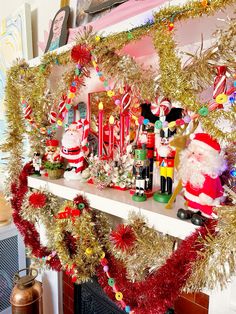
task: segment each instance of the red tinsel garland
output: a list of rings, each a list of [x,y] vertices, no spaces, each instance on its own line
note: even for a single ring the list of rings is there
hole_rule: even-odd
[[[118,290],[123,293],[125,302],[135,311],[135,314],[164,314],[168,308],[172,306],[174,302],[180,293],[191,273],[193,264],[199,256],[198,253],[203,247],[199,239],[206,236],[210,231],[213,235],[215,231],[215,222],[210,220],[207,225],[198,229],[190,236],[181,242],[180,246],[173,253],[163,266],[153,273],[145,280],[141,282],[137,282],[133,283],[127,280],[126,275],[126,270],[123,264],[112,256],[107,255],[109,271],[109,276],[114,279]],[[50,256],[47,262],[53,270],[61,270],[61,265],[58,256],[49,252],[47,248],[41,246],[39,235],[33,224],[23,219],[20,214],[23,199],[28,190],[27,183],[27,176],[31,174],[33,169],[31,164],[27,164],[23,169],[19,177],[19,182],[11,185],[13,213],[13,219],[20,232],[24,238],[25,244],[31,248],[33,254],[38,258]],[[113,290],[108,284],[107,279],[107,275],[104,271],[103,267],[99,267],[97,271],[98,280],[101,285],[110,298],[114,300],[114,294]],[[130,230],[122,230],[118,232],[120,244],[120,235],[123,243],[123,235],[128,231],[128,238],[130,241]],[[81,197],[77,197],[74,202],[78,205],[82,203]],[[89,204],[83,202],[86,210]],[[70,248],[73,255],[73,242]]]
[[[19,181],[12,183],[11,188],[12,198],[11,203],[13,210],[13,220],[19,231],[24,239],[25,245],[29,247],[32,251],[33,255],[39,258],[50,256],[52,252],[51,252],[45,247],[41,246],[40,242],[40,238],[38,233],[34,225],[28,221],[23,219],[20,214],[23,199],[28,190],[27,183],[27,176],[33,173],[33,168],[31,164],[26,164],[21,172],[19,177]],[[51,259],[46,261],[52,269],[59,271],[61,270],[61,264],[59,259],[57,255],[54,255]]]
[[[192,265],[198,257],[198,253],[202,246],[200,243],[199,238],[208,235],[209,230],[214,234],[215,222],[209,221],[208,225],[197,230],[190,236],[186,239],[182,241],[179,247],[170,257],[163,266],[159,268],[156,272],[152,274],[145,280],[141,282],[137,282],[133,283],[127,280],[126,275],[126,270],[123,264],[112,256],[108,256],[109,273],[110,277],[114,279],[118,290],[122,292],[124,296],[124,300],[136,314],[163,314],[171,307],[180,293],[191,273]],[[98,280],[100,284],[111,299],[115,301],[114,297],[114,293],[112,289],[108,284],[107,277],[102,267],[99,267],[97,272]]]

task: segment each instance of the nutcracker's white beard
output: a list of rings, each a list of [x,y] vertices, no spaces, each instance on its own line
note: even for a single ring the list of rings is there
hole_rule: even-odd
[[[167,157],[172,151],[172,148],[168,145],[161,145],[159,146],[157,151],[159,156],[163,157]]]
[[[71,131],[69,130],[65,132],[62,138],[62,146],[66,147],[67,148],[71,148],[80,146],[81,142],[81,136],[80,132],[75,131]]]
[[[203,150],[203,149],[190,144],[188,148],[183,151],[180,156],[180,161],[178,173],[179,180],[180,178],[185,185],[188,180],[193,187],[200,188],[204,185],[205,177],[207,175],[213,178],[215,178],[221,174],[225,170],[226,166],[225,162],[222,156],[215,152],[211,150]],[[201,154],[201,156],[198,155],[199,151]]]

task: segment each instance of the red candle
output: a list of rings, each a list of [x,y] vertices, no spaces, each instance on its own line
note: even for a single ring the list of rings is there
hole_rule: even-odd
[[[124,150],[124,146],[125,130],[125,118],[123,112],[121,112],[120,115],[120,154],[122,157]]]
[[[125,119],[126,129],[126,136],[129,136],[130,126],[130,118],[129,111],[126,115]]]
[[[109,156],[112,160],[113,159],[114,149],[114,117],[111,115],[109,119]]]
[[[98,106],[99,111],[98,124],[98,138],[99,142],[98,149],[98,156],[101,157],[102,157],[103,153],[103,104],[101,101]]]

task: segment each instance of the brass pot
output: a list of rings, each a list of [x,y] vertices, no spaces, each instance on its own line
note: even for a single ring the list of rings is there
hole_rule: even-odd
[[[58,179],[62,177],[64,172],[64,169],[57,169],[53,170],[47,170],[48,175],[49,179]]]
[[[38,270],[34,269],[25,268],[15,273],[13,280],[15,284],[11,294],[10,300],[12,307],[12,314],[43,314],[42,293],[42,283],[34,279],[38,276]],[[27,275],[20,277],[19,273],[26,270],[27,271]],[[35,273],[33,276],[33,271]]]

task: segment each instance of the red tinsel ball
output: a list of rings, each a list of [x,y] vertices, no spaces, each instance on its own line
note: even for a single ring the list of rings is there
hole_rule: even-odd
[[[76,206],[78,208],[81,210],[83,210],[83,209],[88,211],[90,208],[89,209],[90,204],[89,206],[89,201],[82,195],[77,195],[73,200],[73,202]],[[82,208],[80,208],[80,204],[84,204],[84,207]]]
[[[82,67],[83,66],[89,63],[91,59],[91,54],[87,47],[84,45],[77,45],[73,47],[71,51],[71,57],[72,59],[75,63],[79,63]]]
[[[29,198],[29,204],[35,208],[40,208],[46,205],[47,197],[46,195],[42,193],[36,193],[38,192],[31,194]]]
[[[110,236],[112,241],[117,249],[122,249],[120,250],[125,251],[127,250],[133,246],[136,239],[136,237],[133,230],[131,226],[126,226],[122,224],[120,225],[118,225],[117,229],[113,231],[112,231]]]

